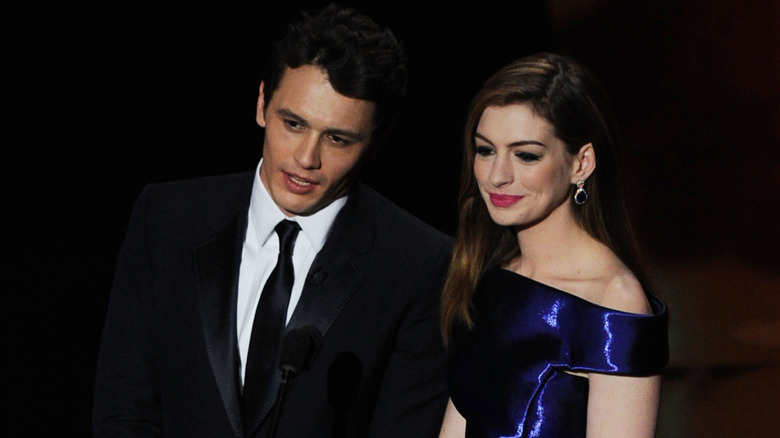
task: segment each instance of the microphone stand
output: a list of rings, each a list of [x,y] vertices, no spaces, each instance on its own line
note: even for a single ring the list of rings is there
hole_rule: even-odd
[[[299,372],[308,370],[319,352],[322,342],[322,336],[317,328],[310,326],[292,329],[285,334],[281,346],[279,367],[282,371],[282,378],[277,393],[275,402],[272,408],[272,417],[268,435],[269,438],[275,438],[281,417],[281,413],[286,394],[293,379]]]
[[[282,373],[282,380],[279,385],[277,393],[277,401],[273,408],[273,415],[268,436],[270,438],[275,438],[281,416],[282,408],[287,390],[289,381],[293,378],[295,374],[292,370],[284,369]]]

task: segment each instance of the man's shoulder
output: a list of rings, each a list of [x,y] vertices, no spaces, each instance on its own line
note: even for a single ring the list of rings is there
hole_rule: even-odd
[[[176,197],[189,196],[198,197],[221,196],[226,192],[237,192],[239,193],[251,191],[253,176],[253,172],[243,172],[230,174],[206,176],[194,178],[152,183],[146,186],[145,190],[153,192],[158,196],[171,196]]]
[[[157,202],[164,206],[180,208],[190,205],[206,208],[212,205],[221,205],[247,199],[251,193],[253,173],[249,172],[232,174],[209,176],[194,178],[151,183],[144,187],[141,197],[146,197],[148,202]]]
[[[148,220],[161,223],[179,223],[183,226],[193,225],[204,221],[217,226],[231,219],[242,209],[248,208],[249,199],[251,195],[253,176],[252,172],[203,177],[162,182],[148,184],[139,196],[135,208],[143,210]]]

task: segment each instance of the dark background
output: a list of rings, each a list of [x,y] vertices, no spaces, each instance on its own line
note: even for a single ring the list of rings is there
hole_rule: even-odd
[[[311,1],[280,5],[262,1],[242,6],[203,4],[145,6],[134,2],[52,3],[32,2],[4,13],[3,106],[7,106],[3,139],[4,202],[9,219],[3,233],[5,276],[6,355],[12,363],[3,411],[15,413],[1,426],[12,430],[4,436],[88,436],[96,354],[115,260],[135,197],[146,183],[255,169],[263,136],[254,119],[257,91],[268,46],[299,9],[325,4]],[[646,255],[657,268],[717,257],[777,275],[779,250],[780,154],[780,7],[772,0],[733,2],[727,0],[643,1],[594,0],[588,1],[518,1],[502,6],[487,1],[444,8],[424,4],[347,2],[394,30],[408,51],[411,80],[406,104],[395,132],[364,180],[400,205],[445,232],[454,233],[462,125],[470,98],[490,74],[513,59],[542,50],[560,51],[578,57],[600,77],[616,105],[628,149],[627,171]]]

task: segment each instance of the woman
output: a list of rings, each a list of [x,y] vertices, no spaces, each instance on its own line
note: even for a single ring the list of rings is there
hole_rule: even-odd
[[[665,304],[652,294],[653,285],[640,264],[625,202],[617,144],[605,94],[594,78],[578,63],[566,57],[545,53],[521,59],[496,72],[485,84],[472,103],[467,120],[458,237],[443,298],[442,327],[450,346],[450,399],[440,437],[653,437],[655,430],[661,381],[659,374],[668,361],[667,320]]]

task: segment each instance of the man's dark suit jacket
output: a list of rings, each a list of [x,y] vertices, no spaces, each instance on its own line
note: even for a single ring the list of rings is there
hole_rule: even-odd
[[[94,404],[95,436],[233,437],[262,436],[270,423],[267,409],[258,414],[252,431],[242,431],[236,326],[237,279],[254,174],[239,174],[147,186],[137,200],[117,265],[99,357]],[[285,402],[278,437],[332,437],[335,430],[346,430],[349,437],[436,437],[446,402],[445,353],[438,330],[439,296],[450,255],[451,239],[398,208],[370,188],[357,184],[335,221],[325,245],[315,259],[288,328],[315,325],[323,334],[323,345],[313,367],[294,380]],[[350,380],[360,379],[356,395],[350,394]]]

